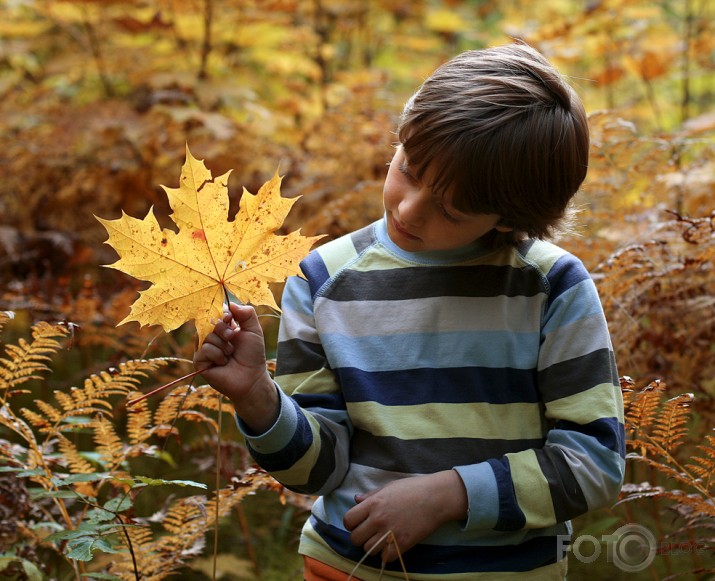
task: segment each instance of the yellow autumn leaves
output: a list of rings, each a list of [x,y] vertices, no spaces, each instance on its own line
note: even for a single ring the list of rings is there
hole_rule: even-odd
[[[319,237],[304,237],[297,230],[283,237],[273,233],[279,229],[297,198],[289,199],[280,196],[281,177],[276,174],[253,195],[244,189],[236,219],[229,221],[228,172],[214,179],[202,161],[194,158],[188,148],[178,188],[164,188],[173,212],[170,216],[179,230],[162,229],[151,209],[143,220],[123,214],[116,220],[98,219],[110,234],[107,243],[117,251],[120,259],[109,266],[152,284],[132,305],[129,315],[118,324],[135,321],[143,325],[159,324],[168,332],[189,320],[195,321],[200,345],[213,328],[215,320],[222,316],[226,293],[231,293],[242,302],[279,308],[268,285],[299,273],[299,263]]]

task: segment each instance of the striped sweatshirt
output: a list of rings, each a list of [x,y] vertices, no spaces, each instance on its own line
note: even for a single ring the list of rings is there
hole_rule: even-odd
[[[355,504],[354,497],[401,478],[451,469],[458,471],[468,493],[468,518],[446,524],[402,556],[411,580],[560,579],[565,575],[565,540],[571,533],[570,519],[613,502],[621,486],[624,469],[623,403],[608,329],[596,289],[580,260],[551,243],[534,240],[498,249],[485,248],[479,241],[458,250],[406,253],[390,240],[383,220],[317,248],[300,264],[305,277],[291,277],[284,290],[275,379],[281,396],[281,411],[275,424],[264,434],[252,435],[242,429],[253,458],[289,489],[318,496],[301,536],[299,551],[349,573],[364,556],[362,548],[351,544],[342,517]],[[367,581],[379,579],[380,556],[367,557],[354,575]],[[383,578],[404,579],[399,560],[388,564]]]

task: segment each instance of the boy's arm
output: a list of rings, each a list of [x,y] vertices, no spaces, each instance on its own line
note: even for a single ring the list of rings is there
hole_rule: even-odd
[[[287,282],[281,300],[282,312],[278,343],[276,382],[280,399],[280,414],[269,429],[260,433],[253,432],[247,424],[239,419],[239,427],[243,433],[250,452],[255,461],[289,489],[308,494],[324,494],[335,488],[342,480],[347,470],[349,439],[352,431],[343,397],[334,374],[329,368],[315,325],[313,314],[313,299],[308,281],[298,277],[290,277]]]
[[[551,291],[544,315],[537,376],[539,388],[545,407],[545,418],[552,424],[543,447],[505,455],[476,465],[456,467],[465,484],[469,501],[467,528],[492,528],[503,531],[552,526],[614,502],[621,487],[625,466],[625,453],[622,398],[613,352],[603,311],[594,285],[584,267],[577,260],[567,259],[556,264],[549,274]]]

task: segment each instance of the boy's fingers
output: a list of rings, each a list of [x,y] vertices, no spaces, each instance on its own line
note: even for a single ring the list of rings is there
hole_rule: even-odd
[[[262,332],[255,309],[251,306],[247,305],[239,305],[235,303],[231,303],[230,307],[233,319],[241,330],[261,334]]]
[[[205,340],[201,350],[201,359],[209,361],[215,365],[224,365],[227,361],[227,356],[222,347],[223,341],[220,346],[211,340],[209,335]],[[216,338],[216,342],[218,342],[218,338]]]

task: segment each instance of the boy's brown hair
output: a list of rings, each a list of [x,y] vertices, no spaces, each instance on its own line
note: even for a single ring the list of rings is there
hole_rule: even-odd
[[[464,52],[441,66],[427,79],[405,106],[398,128],[398,136],[410,165],[420,180],[429,167],[434,178],[430,185],[440,197],[450,190],[455,208],[466,213],[498,214],[501,218],[500,225],[513,228],[511,235],[498,237],[500,242],[510,242],[524,236],[543,238],[553,236],[563,223],[571,200],[585,178],[588,166],[589,138],[587,117],[581,100],[550,63],[536,50],[521,42],[504,46]]]

